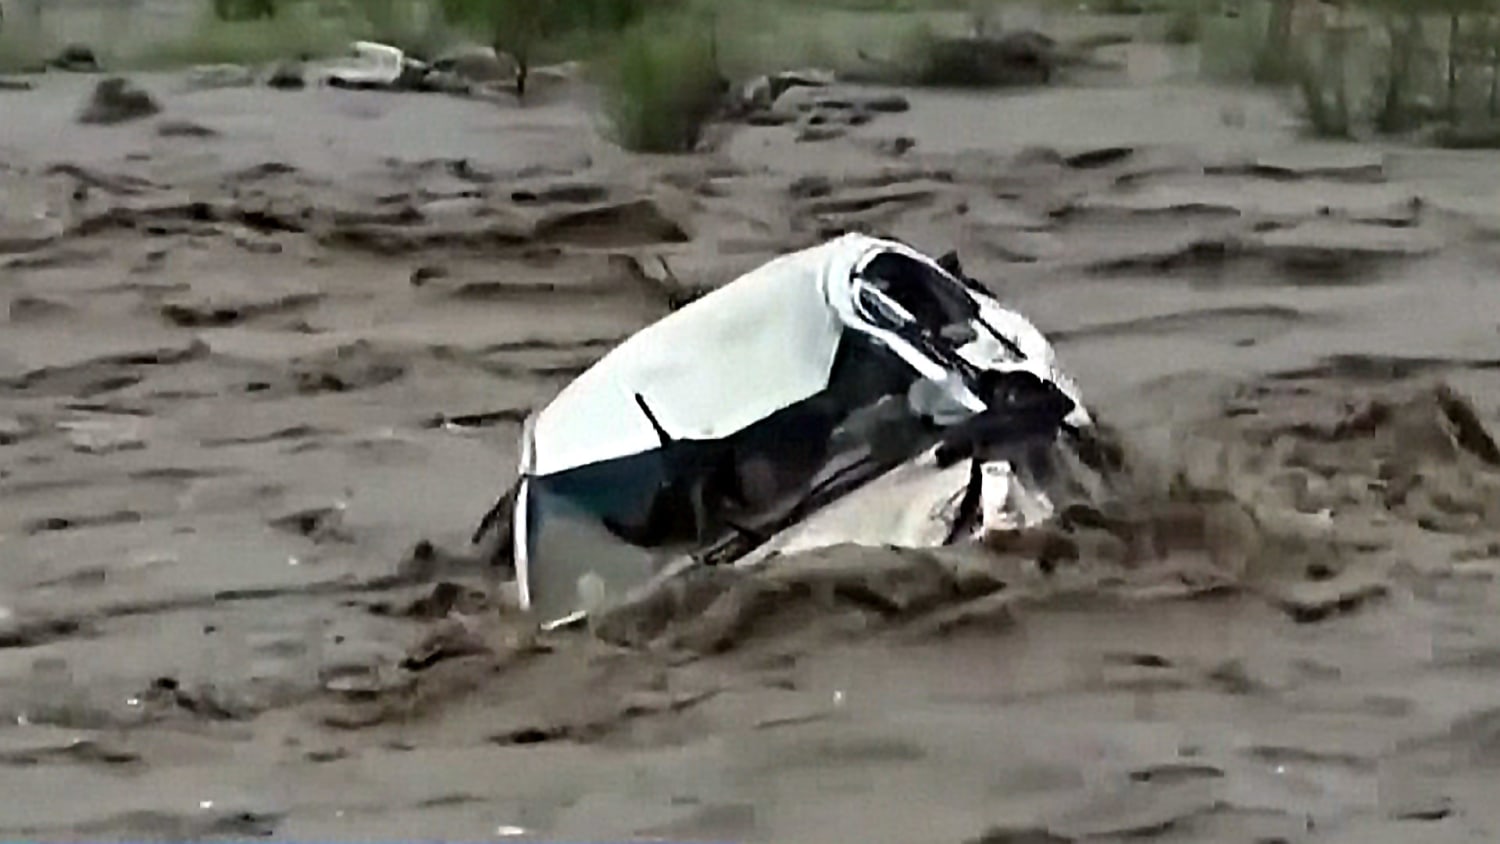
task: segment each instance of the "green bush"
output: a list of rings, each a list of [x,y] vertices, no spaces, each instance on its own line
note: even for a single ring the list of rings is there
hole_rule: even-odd
[[[606,135],[621,147],[638,152],[665,153],[691,151],[722,100],[725,87],[715,59],[714,36],[711,25],[695,20],[677,17],[643,23],[624,32],[612,54],[604,60],[599,75]]]

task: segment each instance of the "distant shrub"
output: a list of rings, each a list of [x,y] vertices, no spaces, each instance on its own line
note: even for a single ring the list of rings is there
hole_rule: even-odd
[[[613,52],[603,61],[599,75],[606,135],[617,144],[632,151],[662,153],[691,151],[701,138],[703,129],[721,103],[725,86],[716,63],[712,27],[700,21],[675,16],[651,21],[632,28],[622,35]]]

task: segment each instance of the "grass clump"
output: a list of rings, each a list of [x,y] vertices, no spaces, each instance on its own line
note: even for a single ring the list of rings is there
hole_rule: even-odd
[[[640,24],[627,30],[599,68],[605,136],[629,151],[659,153],[691,151],[702,137],[703,129],[719,107],[726,87],[717,64],[713,27],[711,22],[682,15]]]

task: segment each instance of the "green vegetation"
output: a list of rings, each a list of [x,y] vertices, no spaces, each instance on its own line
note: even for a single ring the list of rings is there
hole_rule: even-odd
[[[357,30],[343,21],[321,19],[287,10],[277,16],[246,20],[223,21],[212,15],[205,15],[188,37],[150,45],[134,53],[122,57],[132,65],[150,68],[166,68],[213,64],[262,64],[303,56],[327,56],[343,51]]]
[[[1492,128],[1500,122],[1500,0],[1349,0],[1337,5],[1298,0],[1242,0],[1236,17],[1217,13],[1199,15],[1197,39],[1201,45],[1202,73],[1207,78],[1291,86],[1300,103],[1310,131],[1321,136],[1339,138],[1422,132],[1443,145],[1479,145],[1496,136]]]
[[[1042,81],[1047,73],[970,37],[998,32],[998,11],[1010,2],[1077,11],[1076,0],[665,0],[203,0],[202,18],[188,35],[131,52],[120,46],[102,51],[110,61],[158,67],[218,63],[258,64],[291,57],[333,55],[358,38],[384,41],[426,58],[462,42],[487,44],[514,58],[518,69],[516,91],[524,101],[534,66],[573,58],[590,61],[603,98],[603,125],[610,136],[629,148],[666,151],[692,148],[728,80],[789,68],[816,65],[870,80],[941,86],[978,86]],[[1304,0],[1094,0],[1086,5],[1094,12],[1128,14],[1142,23],[1127,28],[1175,44],[1198,44],[1200,74],[1207,79],[1281,85],[1298,98],[1311,132],[1330,137],[1417,133],[1445,146],[1488,145],[1500,123],[1500,0],[1348,0],[1336,5]],[[46,34],[22,34],[14,22],[0,34],[0,70],[31,67],[48,54]]]
[[[1493,0],[1369,0],[1337,11],[1324,31],[1293,44],[1298,60],[1298,84],[1306,104],[1310,127],[1319,134],[1344,137],[1366,133],[1404,133],[1429,127],[1439,136],[1471,143],[1494,132],[1475,132],[1472,128],[1493,125],[1500,117],[1500,3]]]
[[[669,22],[633,27],[623,35],[617,48],[603,61],[600,75],[606,135],[621,146],[634,151],[664,153],[691,151],[698,143],[704,126],[721,102],[727,83],[722,77],[715,54],[713,22],[683,16]]]
[[[1500,0],[1349,0],[1336,6],[1303,0],[1247,0],[1224,4],[1195,0],[1096,0],[1096,11],[1151,15],[1164,41],[1180,44],[1197,43],[1202,72],[1205,77],[1287,87],[1298,98],[1311,132],[1340,138],[1419,132],[1442,145],[1471,147],[1491,144],[1500,125]],[[864,30],[853,36],[847,20],[829,26],[826,6],[799,14],[780,3],[763,8],[762,23],[728,28],[738,35],[724,50],[742,55],[719,64],[732,77],[799,63],[791,54],[817,58],[802,60],[884,81],[943,86],[1002,85],[1016,80],[1017,68],[955,41],[954,35],[994,31],[990,22],[996,3],[977,0],[921,4],[920,0],[823,0],[840,5],[883,9],[884,13],[851,16]],[[752,47],[743,32],[775,33]],[[919,4],[926,10],[920,15],[890,14]],[[869,24],[878,19],[886,31],[870,32]]]

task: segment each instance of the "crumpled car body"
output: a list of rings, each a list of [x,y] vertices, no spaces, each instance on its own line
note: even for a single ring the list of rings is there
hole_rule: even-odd
[[[420,64],[405,55],[399,48],[378,42],[357,41],[350,44],[346,56],[332,63],[321,74],[324,83],[335,87],[384,89],[394,86],[409,69]]]
[[[1025,466],[1059,439],[1093,424],[1071,380],[1057,367],[1052,346],[1034,326],[964,275],[954,255],[935,260],[897,241],[852,234],[778,258],[670,314],[615,347],[527,420],[521,436],[519,480],[493,514],[509,513],[507,545],[514,562],[520,602],[549,623],[575,618],[687,564],[754,564],[772,554],[831,544],[945,545],[990,529],[1022,528],[1052,515],[1050,505]]]

